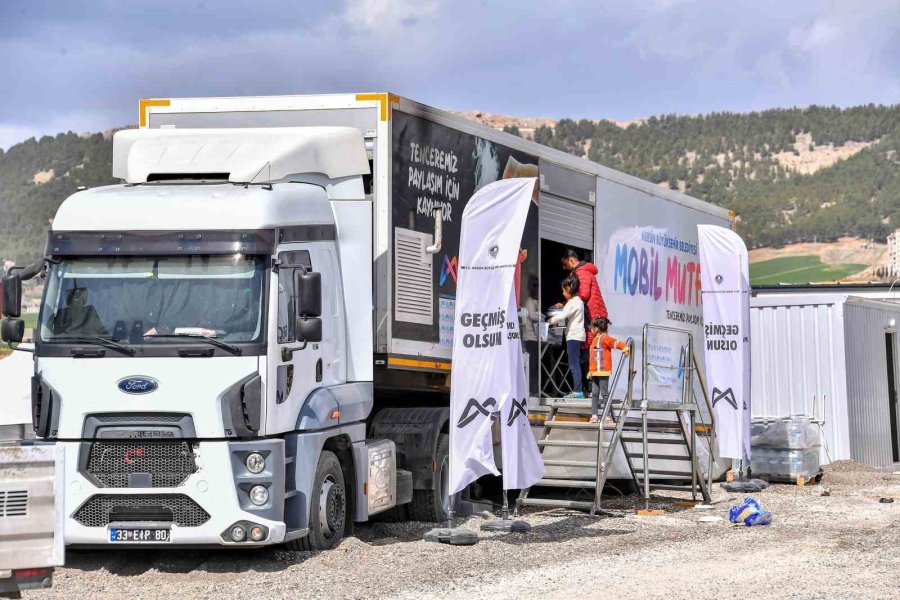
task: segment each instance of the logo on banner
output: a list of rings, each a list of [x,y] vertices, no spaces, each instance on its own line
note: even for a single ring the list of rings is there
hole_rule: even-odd
[[[443,286],[449,276],[454,281],[452,282],[457,283],[457,271],[458,261],[456,255],[451,259],[448,255],[444,255],[443,266],[439,280],[439,286]]]
[[[489,408],[495,407],[497,403],[494,398],[488,398],[483,403],[479,403],[476,399],[470,398],[457,423],[457,428],[463,428],[470,424],[481,415],[489,418],[492,412]]]
[[[489,254],[491,258],[496,258],[498,254],[499,250],[498,244],[497,246],[496,244],[491,246],[489,250]]]
[[[715,276],[715,280],[717,284],[721,284],[724,280],[723,276],[719,274]]]
[[[511,426],[520,415],[527,419],[527,409],[526,400],[524,399],[520,402],[513,397],[511,400],[511,408],[507,423],[507,426]]]
[[[723,391],[715,387],[714,386],[712,394],[712,404],[714,408],[719,401],[724,400],[736,410],[738,407],[734,392],[731,387],[730,387]]]

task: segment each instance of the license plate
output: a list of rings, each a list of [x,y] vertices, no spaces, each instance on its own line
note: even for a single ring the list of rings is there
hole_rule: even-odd
[[[114,543],[165,543],[170,541],[170,530],[167,528],[109,528],[109,542]]]

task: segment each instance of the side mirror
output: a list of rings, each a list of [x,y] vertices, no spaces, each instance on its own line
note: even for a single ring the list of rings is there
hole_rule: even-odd
[[[301,269],[294,270],[294,286],[296,299],[297,317],[319,317],[322,313],[322,296],[321,273],[309,271],[305,272]]]
[[[21,316],[21,303],[22,289],[21,278],[17,275],[6,275],[0,278],[0,286],[2,286],[2,313],[4,316],[17,318]]]
[[[322,341],[322,320],[319,318],[310,318],[298,317],[295,322],[295,336],[298,342],[302,342],[317,343]]]
[[[0,338],[3,342],[10,343],[18,343],[23,340],[25,327],[24,320],[17,318],[6,318],[0,324]]]

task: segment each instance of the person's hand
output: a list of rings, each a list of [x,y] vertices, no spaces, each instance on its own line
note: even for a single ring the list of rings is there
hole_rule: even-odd
[[[629,355],[631,350],[630,347],[626,346],[622,351],[622,353],[626,356],[628,356]]]
[[[557,303],[550,307],[553,309],[556,309],[563,308],[564,305],[561,303]]]
[[[518,256],[518,262],[523,262],[527,259],[528,255],[528,253],[527,249],[520,249]]]

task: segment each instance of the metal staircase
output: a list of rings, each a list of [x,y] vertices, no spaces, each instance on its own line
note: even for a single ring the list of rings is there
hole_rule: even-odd
[[[546,477],[520,493],[516,507],[529,506],[583,510],[593,515],[606,513],[601,507],[602,492],[607,480],[613,457],[620,447],[624,454],[636,489],[641,491],[646,508],[653,490],[689,491],[695,501],[700,495],[706,503],[710,501],[713,453],[709,452],[710,461],[705,476],[696,451],[698,421],[711,450],[714,446],[714,424],[706,425],[694,384],[699,383],[708,415],[713,415],[703,379],[694,356],[692,334],[686,330],[647,324],[642,335],[642,390],[639,404],[634,404],[634,340],[630,337],[625,344],[633,351],[621,357],[609,386],[610,391],[598,423],[590,423],[584,419],[590,415],[590,400],[552,399],[538,442],[543,457],[548,448],[570,448],[574,454],[587,448],[595,450],[593,460],[550,457],[544,458],[545,467],[567,467],[575,469],[594,468],[594,476],[580,478],[564,476]],[[687,342],[682,348],[678,367],[655,364],[648,359],[649,333],[655,330],[686,336]],[[647,396],[650,367],[658,369],[681,369],[681,401],[654,401]],[[563,488],[582,491],[593,498],[575,499],[553,497],[545,488]],[[587,434],[574,439],[554,439],[553,431],[582,431]],[[621,377],[627,378],[623,397],[615,398]],[[672,461],[685,469],[660,468],[661,461]],[[603,426],[608,416],[613,420],[613,428]]]

